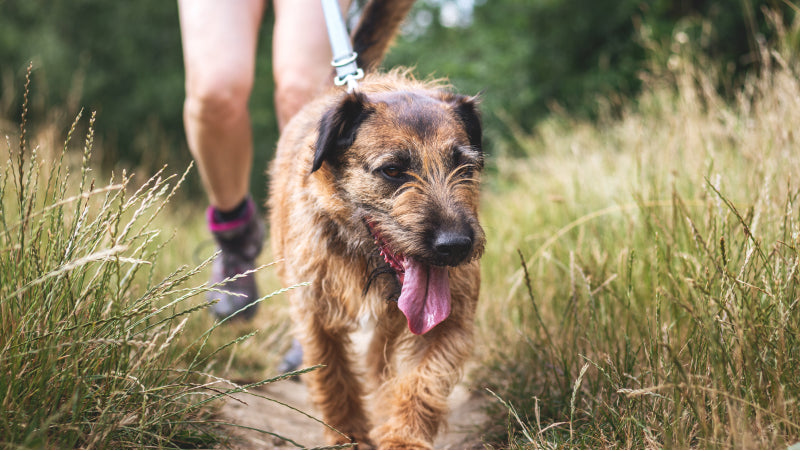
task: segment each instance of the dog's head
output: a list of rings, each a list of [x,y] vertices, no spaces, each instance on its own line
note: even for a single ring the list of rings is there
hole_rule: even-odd
[[[451,301],[448,268],[468,263],[482,254],[485,238],[478,219],[479,181],[483,164],[482,131],[475,99],[437,90],[391,91],[366,94],[356,93],[345,95],[322,116],[311,172],[322,169],[344,204],[348,206],[351,226],[361,228],[360,233],[372,235],[375,250],[383,256],[386,267],[391,269],[401,287],[398,305],[406,316],[412,333],[424,334],[449,315]]]

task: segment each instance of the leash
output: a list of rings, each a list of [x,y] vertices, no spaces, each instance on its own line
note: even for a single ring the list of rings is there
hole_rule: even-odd
[[[339,5],[338,0],[321,0],[333,56],[332,65],[336,70],[336,75],[333,82],[337,86],[347,85],[347,93],[352,92],[358,85],[357,80],[364,78],[364,71],[356,64],[357,53],[353,52],[352,45],[343,18]]]

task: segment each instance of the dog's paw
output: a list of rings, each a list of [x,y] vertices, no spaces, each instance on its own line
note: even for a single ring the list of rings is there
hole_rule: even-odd
[[[372,442],[368,437],[353,437],[353,442],[357,443],[357,446],[352,449],[367,450],[372,450],[376,449],[375,445]]]
[[[328,442],[332,445],[337,447],[341,446],[345,449],[350,449],[367,450],[376,449],[376,447],[366,434],[351,434],[351,438],[349,439],[338,434],[328,436]]]
[[[378,444],[378,449],[396,449],[400,450],[407,449],[432,449],[432,444],[424,440],[393,433],[389,433],[382,436],[376,440]]]

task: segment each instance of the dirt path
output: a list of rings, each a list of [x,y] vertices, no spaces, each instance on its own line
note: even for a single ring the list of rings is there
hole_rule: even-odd
[[[249,394],[236,395],[237,400],[228,400],[222,408],[218,420],[268,431],[290,439],[305,447],[311,448],[325,445],[323,438],[323,426],[310,418],[277,403]],[[457,386],[450,398],[449,428],[440,433],[435,442],[435,449],[482,449],[481,432],[487,420],[483,407],[489,402],[486,396],[461,384]],[[287,441],[260,432],[242,428],[226,427],[224,432],[230,436],[229,442],[221,444],[224,449],[293,449],[298,448]],[[299,382],[285,380],[274,383],[255,391],[259,395],[282,402],[317,417],[317,413],[310,404],[305,386]]]

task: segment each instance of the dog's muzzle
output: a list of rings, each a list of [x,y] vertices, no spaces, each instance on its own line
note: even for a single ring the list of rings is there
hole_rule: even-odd
[[[408,326],[412,333],[420,335],[425,334],[448,317],[451,310],[451,304],[449,272],[447,267],[427,264],[415,259],[394,251],[381,236],[377,224],[371,220],[366,220],[367,225],[382,256],[386,262],[395,272],[397,278],[401,285],[401,292],[397,301],[398,307],[407,318]],[[450,258],[454,255],[464,252],[463,248],[465,244],[463,238],[455,236],[441,238],[439,253],[444,254],[445,258]],[[471,249],[471,239],[468,247]]]

